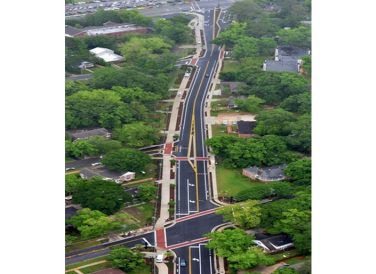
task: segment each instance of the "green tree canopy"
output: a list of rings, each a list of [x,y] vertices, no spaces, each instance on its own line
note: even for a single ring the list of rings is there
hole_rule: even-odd
[[[269,134],[285,136],[289,134],[292,129],[290,124],[296,120],[293,114],[289,112],[282,109],[271,109],[273,110],[268,110],[260,112],[256,117],[257,123],[256,127],[254,128],[254,132],[260,135],[269,135]]]
[[[256,200],[258,200],[270,197],[285,197],[292,194],[293,193],[293,189],[291,185],[289,183],[285,182],[277,182],[273,183],[269,183],[260,185],[256,185],[248,189],[239,192],[235,197],[236,201],[243,201],[251,199]]]
[[[127,124],[120,128],[116,129],[114,132],[114,137],[128,147],[138,148],[151,145],[157,143],[160,138],[159,132],[153,127],[140,122],[136,122],[138,123]]]
[[[111,151],[117,150],[121,148],[122,146],[120,141],[107,139],[103,137],[97,136],[96,136],[88,139],[86,142],[92,145],[98,152],[98,154],[105,154]]]
[[[300,114],[311,113],[311,95],[309,92],[305,92],[300,94],[292,95],[285,99],[280,105],[280,107],[288,111]]]
[[[285,174],[290,177],[292,182],[296,184],[309,185],[311,184],[311,159],[307,158],[303,158],[303,159],[298,160],[289,164],[285,170]]]
[[[260,222],[261,211],[259,206],[259,202],[254,200],[250,200],[245,202],[226,206],[218,209],[215,213],[223,215],[224,220],[229,221],[240,227],[245,229],[257,227]]]
[[[232,256],[228,257],[228,260],[230,264],[231,268],[238,270],[239,269],[247,269],[255,267],[259,265],[269,265],[274,263],[275,261],[273,258],[265,254],[260,248],[256,247],[250,247],[249,249],[242,253],[233,254]]]
[[[247,98],[242,100],[240,99],[236,99],[235,101],[238,106],[241,110],[256,114],[261,110],[261,105],[265,102],[264,100],[253,95],[251,95]]]
[[[305,210],[306,211],[301,211],[297,209],[293,208],[286,211],[282,213],[282,218],[275,222],[273,227],[273,231],[286,233],[292,237],[295,246],[298,250],[304,254],[310,254],[311,250],[311,211]]]
[[[300,26],[296,28],[286,29],[282,29],[277,33],[281,40],[281,43],[294,46],[310,48],[311,46],[311,27]]]
[[[121,247],[116,247],[111,250],[109,256],[109,262],[110,260],[112,268],[117,268],[127,272],[127,273],[134,272],[140,269],[145,263],[144,259],[144,255],[140,252],[136,250],[132,250],[126,247],[120,246]]]
[[[65,195],[70,195],[75,193],[79,185],[83,183],[83,181],[79,175],[80,174],[69,174],[65,175]]]
[[[248,248],[252,243],[253,237],[247,234],[241,229],[236,228],[234,229],[226,229],[220,232],[217,231],[206,234],[206,235],[210,240],[206,246],[210,249],[214,249],[217,255],[223,257],[229,257],[234,254],[239,254],[243,252],[248,249]]]
[[[124,148],[116,151],[112,151],[106,154],[103,158],[102,163],[107,167],[112,170],[125,172],[126,171],[140,172],[145,169],[146,165],[148,165],[151,161],[150,156],[139,151],[135,149]]]
[[[65,148],[66,156],[76,158],[81,158],[85,156],[93,156],[98,154],[98,151],[96,147],[85,140],[78,140],[74,142],[68,141],[69,140],[65,141]]]
[[[149,202],[156,198],[157,188],[155,185],[147,184],[149,185],[143,184],[145,185],[140,185],[138,188],[139,193],[138,191],[137,197],[142,201],[145,202]]]
[[[107,214],[112,214],[119,210],[123,206],[125,202],[130,201],[130,195],[124,191],[122,187],[114,182],[110,181],[105,181],[99,178],[95,177],[83,183],[78,185],[73,196],[73,202],[79,204],[83,207],[89,208],[93,210],[98,210]]]
[[[190,42],[192,36],[191,31],[191,30],[187,25],[189,21],[190,20],[185,17],[180,15],[169,19],[161,19],[157,20],[154,26],[157,33],[170,39],[174,41],[179,44],[184,43]]]
[[[309,114],[304,114],[297,119],[297,121],[292,123],[291,126],[291,131],[289,135],[287,137],[287,142],[288,144],[291,148],[300,152],[307,153],[311,153],[311,115]]]
[[[295,270],[295,269],[288,267],[283,267],[285,268],[280,268],[273,272],[273,274],[298,274],[300,273]]]
[[[118,227],[119,223],[115,222],[110,218],[103,213],[97,210],[91,210],[88,208],[84,208],[76,212],[78,213],[68,220],[68,223],[72,225],[79,231],[82,238],[85,239],[100,236]]]

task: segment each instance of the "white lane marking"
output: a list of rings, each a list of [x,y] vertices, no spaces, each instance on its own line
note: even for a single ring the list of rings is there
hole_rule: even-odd
[[[200,274],[201,274],[201,249],[199,244],[199,266]]]
[[[142,240],[146,242],[149,247],[153,247],[152,246],[149,241],[145,238],[142,238]]]
[[[189,92],[188,96],[185,101],[186,103],[184,105],[184,114],[183,125],[182,129],[183,129],[181,132],[181,136],[183,136],[183,134],[185,127],[186,123],[187,107],[189,105],[189,101],[192,93],[192,91],[194,87],[199,74],[201,68],[199,66],[195,74],[195,77],[188,91]]]
[[[189,179],[187,179],[187,205],[188,213],[190,213],[190,205],[189,190]]]

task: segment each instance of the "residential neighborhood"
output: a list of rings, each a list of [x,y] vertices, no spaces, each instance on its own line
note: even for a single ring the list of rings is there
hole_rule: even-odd
[[[225,1],[169,1],[165,3],[142,1],[132,3],[105,1],[66,2],[65,44],[65,273],[194,274],[235,273],[311,273],[311,52],[310,1],[277,0],[272,3],[253,0]]]

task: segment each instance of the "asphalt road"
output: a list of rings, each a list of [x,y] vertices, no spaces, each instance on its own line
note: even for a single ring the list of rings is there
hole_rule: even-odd
[[[73,252],[67,253],[65,259],[65,264],[67,265],[94,258],[95,258],[107,255],[110,251],[111,247],[118,246],[125,246],[130,248],[138,244],[144,245],[144,238],[148,241],[150,245],[154,246],[154,232],[150,232],[142,235],[128,237],[123,240],[110,243],[105,243],[101,245],[91,247],[83,249]]]
[[[77,160],[65,163],[65,168],[73,168],[78,169],[87,167],[91,167],[91,164],[95,163],[100,162],[101,159],[98,157],[92,157],[94,158],[90,158],[81,160]]]
[[[204,105],[207,94],[210,87],[210,83],[215,71],[220,51],[219,47],[211,44],[214,30],[214,9],[204,13],[205,29],[205,43],[207,50],[204,56],[200,58],[197,64],[197,71],[195,77],[192,82],[191,88],[186,100],[183,112],[183,116],[180,133],[180,139],[178,143],[178,151],[175,156],[182,157],[193,156],[195,153],[189,153],[189,147],[195,142],[195,152],[197,157],[207,157],[207,150],[205,143],[206,131],[204,121]],[[197,161],[197,176],[190,163],[186,160],[180,160],[177,165],[177,199],[176,203],[177,207],[177,218],[199,211],[207,210],[216,206],[210,201],[209,190],[209,183],[207,161]],[[192,130],[195,131],[195,140],[190,140]]]

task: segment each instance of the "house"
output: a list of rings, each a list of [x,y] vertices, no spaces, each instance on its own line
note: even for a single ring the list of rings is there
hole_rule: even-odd
[[[80,69],[85,69],[94,67],[94,64],[90,62],[84,61],[78,66]]]
[[[135,178],[135,172],[127,172],[125,173],[119,177],[118,181],[122,182],[127,181],[129,181]]]
[[[264,71],[287,72],[300,72],[301,58],[304,56],[310,55],[310,51],[296,47],[290,46],[281,46],[275,49],[275,56],[274,60],[265,60],[263,66]]]
[[[68,132],[68,135],[70,135],[73,141],[85,139],[87,139],[91,137],[95,137],[97,136],[106,138],[110,138],[111,136],[111,134],[107,129],[103,128],[95,128],[97,129],[85,130],[80,130]]]
[[[257,166],[250,167],[243,169],[242,174],[247,177],[252,179],[253,180],[257,180],[266,182],[271,181],[279,181],[285,179],[286,177],[284,174],[284,170],[287,166],[288,165],[284,164],[282,165],[272,166],[263,168],[255,167]]]
[[[94,54],[96,57],[101,59],[108,63],[111,62],[116,62],[123,61],[124,59],[124,57],[114,53],[114,51],[110,49],[98,47],[95,48],[90,50],[90,53]]]
[[[288,235],[282,234],[274,235],[260,233],[254,234],[255,238],[256,239],[252,241],[260,247],[264,249],[265,252],[270,253],[274,253],[288,249],[293,247],[294,245],[291,239]]]
[[[237,122],[238,132],[238,136],[244,138],[248,138],[253,136],[253,129],[254,129],[256,125],[256,121],[245,121],[241,120]]]
[[[85,36],[86,34],[85,30],[76,28],[68,25],[65,25],[65,35],[66,37],[70,37]]]
[[[146,33],[150,30],[146,27],[139,26],[132,24],[122,24],[114,23],[109,21],[103,24],[103,26],[92,26],[80,29],[81,28],[77,28],[67,25],[65,27],[65,37],[71,37],[94,36],[99,35],[116,36],[120,36],[125,34],[134,33]]]
[[[75,206],[69,206],[65,208],[65,220],[69,219],[75,215],[78,210]]]

